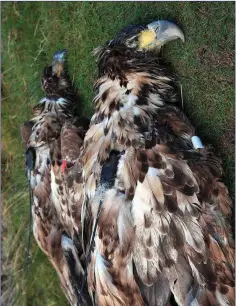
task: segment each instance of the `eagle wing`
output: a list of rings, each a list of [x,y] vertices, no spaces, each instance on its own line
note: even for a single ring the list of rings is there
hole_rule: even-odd
[[[230,210],[230,202],[223,184],[218,182],[215,171],[219,170],[219,162],[213,156],[207,157],[208,151],[196,157],[194,152],[187,157],[180,158],[179,154],[168,153],[168,146],[156,145],[152,148],[147,150],[139,150],[134,153],[134,162],[124,160],[124,169],[120,169],[120,176],[129,174],[123,179],[129,182],[128,187],[133,184],[129,179],[136,171],[137,175],[133,181],[137,183],[135,191],[131,209],[134,222],[136,239],[134,244],[133,257],[137,273],[144,284],[148,286],[153,285],[160,273],[165,275],[169,282],[170,288],[174,295],[177,302],[181,305],[185,303],[188,295],[191,302],[195,299],[207,305],[210,299],[214,299],[214,293],[228,295],[230,301],[233,302],[232,288],[234,284],[232,271],[233,247],[229,235],[228,225],[222,215],[222,206]],[[147,169],[147,174],[143,176],[143,169]],[[205,179],[204,183],[198,182]]]
[[[85,287],[82,292],[80,289],[82,283],[84,272],[78,253],[78,244],[75,245],[70,232],[63,214],[58,209],[55,197],[53,197],[53,188],[55,187],[50,178],[54,178],[55,161],[51,164],[50,154],[54,157],[57,153],[63,156],[67,154],[71,159],[72,153],[65,150],[66,142],[65,142],[67,133],[71,137],[73,130],[66,122],[62,129],[57,117],[46,115],[40,123],[36,126],[30,121],[22,125],[21,130],[22,139],[26,152],[26,164],[33,196],[32,210],[33,226],[33,230],[34,236],[39,246],[49,259],[59,277],[62,289],[72,305],[77,305],[78,301],[83,305],[90,305],[88,294]],[[51,153],[47,145],[47,141],[57,137],[55,144],[51,148]],[[63,202],[63,194],[60,194],[59,203],[62,203],[68,208],[67,199]],[[66,175],[66,181],[61,181],[59,187],[68,184],[68,175]],[[82,143],[81,138],[79,142],[74,142],[74,147],[80,147]],[[60,152],[57,143],[61,139],[63,144]],[[84,135],[85,131],[81,128],[81,137]],[[35,152],[32,156],[28,152]],[[77,193],[77,197],[82,193]]]
[[[80,234],[80,218],[83,195],[82,190],[82,166],[79,158],[81,149],[82,148],[84,136],[89,126],[89,121],[85,118],[79,118],[75,117],[67,120],[62,127],[60,136],[57,140],[51,153],[52,165],[52,181],[53,195],[58,211],[61,216],[61,222],[64,224],[67,234],[73,237],[75,231]]]
[[[21,127],[21,136],[26,152],[26,163],[28,178],[30,181],[30,187],[32,190],[32,208],[33,230],[34,236],[41,249],[46,255],[57,272],[58,276],[59,276],[62,288],[66,295],[69,301],[73,304],[75,303],[75,296],[71,284],[67,281],[69,277],[69,270],[66,263],[61,243],[62,237],[62,228],[58,222],[56,210],[51,200],[51,180],[50,173],[51,169],[49,164],[42,167],[43,162],[37,149],[32,145],[38,145],[34,135],[40,136],[37,139],[41,142],[45,137],[41,137],[43,129],[42,125],[35,133],[34,124],[32,121],[24,123]],[[43,133],[45,136],[45,129]]]
[[[66,50],[59,50],[54,55],[51,64],[44,68],[41,79],[41,86],[46,95],[33,108],[33,118],[22,126],[21,133],[26,152],[26,158],[27,172],[32,193],[32,209],[34,236],[39,246],[48,257],[58,274],[64,291],[71,305],[91,305],[86,286],[82,286],[85,273],[83,263],[81,258],[82,252],[81,244],[78,239],[80,223],[78,218],[82,193],[80,178],[82,170],[79,162],[76,162],[83,142],[83,138],[89,121],[80,117],[76,124],[75,108],[80,100],[75,87],[65,67],[65,60]]]
[[[99,91],[94,101],[97,109],[85,138],[85,149],[83,154],[85,190],[94,221],[95,220],[99,202],[102,198],[102,208],[96,232],[95,244],[89,269],[88,282],[90,289],[96,293],[99,305],[132,305],[144,305],[145,301],[152,301],[155,306],[159,299],[161,306],[167,303],[172,292],[177,303],[181,305],[198,302],[202,305],[211,305],[233,303],[233,249],[229,227],[225,219],[230,218],[230,200],[225,186],[219,180],[222,174],[219,160],[207,149],[195,150],[190,138],[196,134],[185,115],[176,107],[162,101],[175,102],[172,85],[173,81],[168,75],[162,75],[157,68],[156,75],[140,72],[125,75],[127,82],[125,86],[117,79],[113,80],[105,76],[96,83]],[[122,153],[118,163],[117,178],[113,187],[109,187],[104,195],[99,187],[103,167],[109,159],[112,149]]]
[[[52,197],[66,238],[64,238],[65,243],[61,244],[66,246],[67,252],[70,256],[66,256],[68,265],[73,276],[71,282],[75,287],[78,294],[77,298],[77,302],[84,303],[89,306],[92,302],[88,296],[87,285],[82,285],[86,279],[84,273],[86,266],[84,250],[81,237],[82,237],[81,212],[83,200],[82,171],[81,163],[79,158],[85,134],[89,126],[89,119],[74,117],[65,121],[60,136],[55,143],[53,150],[51,150],[52,168]],[[75,269],[73,262],[76,261],[79,268]],[[71,261],[71,256],[75,259]]]
[[[91,272],[89,282],[97,284],[96,290],[101,294],[99,301],[104,305],[109,305],[112,301],[106,291],[111,290],[116,298],[122,299],[120,303],[131,305],[132,300],[126,300],[129,295],[124,286],[128,284],[127,290],[133,290],[133,298],[138,305],[143,305],[137,288],[137,283],[144,295],[147,290],[146,298],[151,304],[150,289],[155,306],[158,300],[161,306],[168,302],[171,291],[179,305],[190,304],[196,300],[203,305],[215,305],[221,298],[226,304],[225,296],[233,305],[233,289],[234,285],[233,274],[233,246],[228,225],[230,218],[230,200],[225,186],[219,180],[221,173],[221,167],[218,159],[206,148],[198,152],[192,148],[185,151],[172,150],[172,146],[177,148],[180,144],[173,140],[167,144],[158,144],[148,149],[128,148],[120,158],[118,168],[116,185],[106,193],[103,204],[104,208],[100,217],[97,232],[97,247],[93,255],[95,273]],[[108,270],[113,282],[99,271],[99,264],[101,269]],[[132,270],[132,259],[134,263],[135,269],[128,280],[129,270]],[[119,286],[114,287],[114,278]],[[105,282],[108,288],[104,289]]]

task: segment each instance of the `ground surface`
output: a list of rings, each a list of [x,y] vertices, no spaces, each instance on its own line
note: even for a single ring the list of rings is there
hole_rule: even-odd
[[[186,44],[176,41],[166,47],[163,54],[166,60],[178,74],[182,85],[184,108],[205,143],[212,143],[216,149],[216,153],[223,158],[225,173],[224,179],[233,196],[234,183],[234,2],[228,2],[146,2],[104,3],[74,2],[4,2],[2,6],[2,141],[3,234],[4,252],[3,273],[4,305],[35,306],[67,305],[60,290],[54,273],[43,254],[33,242],[31,249],[32,262],[28,275],[25,269],[25,263],[29,208],[26,177],[24,171],[24,153],[20,138],[19,125],[30,117],[32,107],[42,96],[39,84],[41,71],[50,60],[55,51],[66,47],[69,51],[69,69],[77,84],[84,101],[84,114],[88,116],[92,115],[92,86],[94,78],[95,62],[91,54],[92,49],[110,39],[124,26],[133,23],[147,23],[157,19],[170,19],[177,22],[182,28],[186,36]]]

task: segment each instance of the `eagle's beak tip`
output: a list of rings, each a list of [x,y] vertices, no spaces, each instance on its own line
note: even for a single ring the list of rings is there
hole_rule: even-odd
[[[185,43],[185,39],[184,35],[182,31],[174,22],[166,20],[157,20],[159,21],[155,21],[149,24],[148,27],[153,29],[154,30],[155,30],[157,37],[157,39],[162,45],[170,41],[180,38],[183,43]]]
[[[185,43],[186,42],[184,34],[180,37],[180,38],[183,43]]]

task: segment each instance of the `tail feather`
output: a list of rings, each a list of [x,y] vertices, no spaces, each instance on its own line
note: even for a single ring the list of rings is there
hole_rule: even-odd
[[[62,235],[62,250],[68,266],[69,274],[70,281],[74,290],[75,295],[77,298],[77,302],[75,306],[81,305],[86,306],[93,305],[91,300],[89,296],[88,290],[86,285],[84,286],[82,285],[84,280],[85,274],[84,270],[82,266],[79,257],[78,259],[77,251],[73,242],[70,238],[64,235]]]

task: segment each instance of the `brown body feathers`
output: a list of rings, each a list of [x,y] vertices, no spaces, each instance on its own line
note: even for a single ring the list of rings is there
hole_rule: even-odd
[[[97,49],[99,79],[95,85],[97,94],[94,100],[96,111],[92,118],[90,128],[85,137],[82,155],[84,169],[85,195],[85,211],[90,211],[89,217],[95,220],[100,198],[103,200],[88,277],[88,284],[97,304],[101,306],[120,305],[168,305],[172,294],[178,305],[234,305],[234,251],[230,228],[231,212],[231,204],[226,187],[220,180],[222,173],[221,164],[208,147],[197,151],[193,146],[191,139],[195,134],[195,130],[183,112],[174,104],[178,99],[175,77],[157,62],[153,54],[140,55],[121,46],[108,46]],[[102,192],[100,186],[102,177],[101,173],[104,165],[113,150],[120,152],[120,156],[114,185]]]
[[[91,305],[86,285],[80,290],[84,275],[85,264],[83,257],[82,244],[79,238],[81,229],[80,222],[80,212],[82,204],[82,168],[78,161],[84,137],[89,125],[89,119],[75,117],[74,109],[78,101],[78,97],[67,74],[63,72],[60,76],[53,75],[51,65],[44,70],[42,78],[42,86],[46,95],[34,108],[34,117],[21,127],[21,133],[26,153],[26,162],[28,177],[33,194],[32,213],[34,237],[42,250],[48,257],[58,275],[63,290],[71,305]]]

